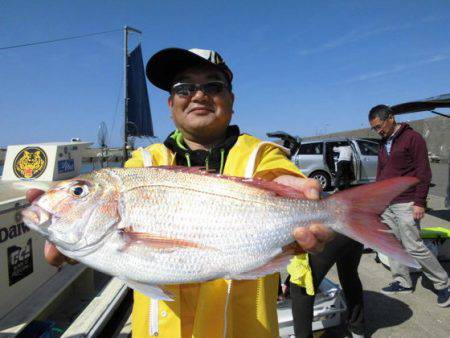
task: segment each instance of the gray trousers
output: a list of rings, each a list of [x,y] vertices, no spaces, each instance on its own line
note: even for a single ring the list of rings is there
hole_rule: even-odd
[[[413,215],[413,202],[408,203],[399,203],[390,205],[381,216],[383,222],[387,224],[392,230],[395,235],[402,243],[407,252],[419,263],[425,276],[431,280],[436,290],[440,290],[446,288],[448,283],[448,275],[434,255],[430,251],[421,239],[419,231],[420,225],[418,221],[414,220]],[[409,268],[390,258],[389,262],[392,274],[395,281],[399,281],[403,287],[412,287],[412,281],[409,272]]]

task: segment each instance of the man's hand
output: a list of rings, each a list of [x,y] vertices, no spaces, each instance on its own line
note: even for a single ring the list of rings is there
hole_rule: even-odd
[[[425,208],[423,207],[418,206],[414,205],[413,208],[413,216],[415,220],[419,220],[423,218],[425,214]]]
[[[46,241],[44,249],[44,256],[48,263],[54,266],[58,267],[62,265],[66,262],[68,258],[61,253],[56,247],[53,243]]]
[[[46,241],[44,249],[44,256],[48,263],[54,266],[58,267],[62,265],[62,264],[66,262],[70,264],[76,264],[76,261],[65,256],[57,249],[55,245],[47,241]],[[44,193],[44,190],[35,189],[31,189],[27,191],[26,196],[27,201],[30,203]]]
[[[335,233],[321,223],[313,222],[307,227],[299,227],[294,230],[294,236],[298,244],[306,251],[312,253],[317,253],[322,251],[326,243],[328,242],[333,238]],[[274,181],[276,182],[296,189],[303,193],[307,199],[318,200],[322,190],[318,181],[314,179],[307,179],[286,175],[277,177]]]

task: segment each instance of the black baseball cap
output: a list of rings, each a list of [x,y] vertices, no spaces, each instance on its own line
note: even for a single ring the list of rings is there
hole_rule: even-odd
[[[211,65],[224,73],[230,84],[232,83],[233,75],[231,71],[225,63],[219,53],[212,50],[197,49],[197,48],[188,50],[179,48],[167,48],[158,52],[151,57],[147,63],[146,68],[146,74],[151,83],[157,87],[170,92],[171,87],[176,76],[187,69],[192,67],[204,65]]]

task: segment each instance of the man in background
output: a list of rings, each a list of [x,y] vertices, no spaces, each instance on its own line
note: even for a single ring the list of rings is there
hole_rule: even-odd
[[[422,136],[405,123],[396,123],[392,109],[385,105],[377,105],[369,111],[369,122],[373,130],[377,132],[382,138],[378,154],[377,181],[400,176],[410,176],[417,177],[420,181],[418,185],[402,193],[394,199],[382,215],[383,220],[400,240],[407,251],[421,265],[424,275],[431,280],[438,294],[437,302],[439,306],[445,307],[450,305],[450,295],[448,287],[448,275],[436,258],[426,246],[420,236],[420,226],[419,221],[424,217],[426,200],[431,180],[431,174],[426,143]],[[394,281],[380,291],[386,294],[412,293],[413,289],[412,281],[407,267],[389,258],[389,263]]]

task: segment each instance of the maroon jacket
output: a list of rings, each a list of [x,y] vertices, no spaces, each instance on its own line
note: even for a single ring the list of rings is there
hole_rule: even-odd
[[[405,123],[401,123],[401,127],[394,136],[391,148],[390,155],[388,155],[385,147],[386,139],[382,139],[378,155],[377,181],[379,181],[394,177],[405,176],[411,176],[419,178],[420,182],[418,185],[406,191],[395,198],[391,203],[399,203],[414,202],[414,205],[425,207],[428,192],[431,179],[431,171],[428,156],[427,146],[422,136]]]

